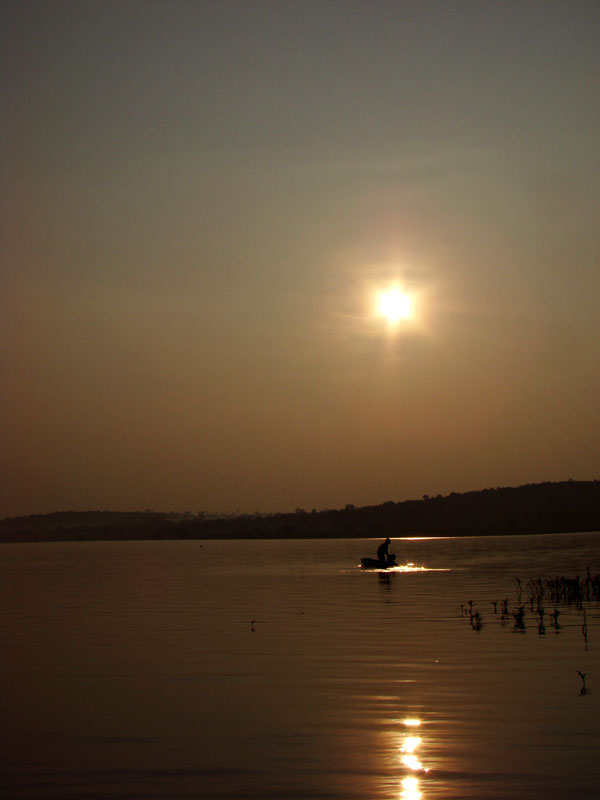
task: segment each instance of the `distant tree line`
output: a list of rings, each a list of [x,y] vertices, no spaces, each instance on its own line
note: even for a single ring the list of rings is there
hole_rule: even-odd
[[[390,501],[374,506],[356,507],[350,504],[341,509],[308,512],[299,508],[293,513],[220,515],[184,513],[90,511],[86,512],[62,512],[0,520],[0,542],[36,541],[165,539],[351,538],[355,537],[454,536],[600,531],[600,481],[550,482],[459,493],[398,502]]]

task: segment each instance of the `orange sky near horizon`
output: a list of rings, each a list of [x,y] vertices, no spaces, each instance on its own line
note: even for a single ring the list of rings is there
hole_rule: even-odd
[[[25,1],[4,6],[2,120],[2,409],[0,517],[65,510],[279,511],[372,504],[433,494],[543,481],[600,478],[599,147],[600,8],[596,2],[440,3],[270,1],[79,3]],[[377,293],[395,286],[410,296],[411,312],[390,320],[378,312]]]

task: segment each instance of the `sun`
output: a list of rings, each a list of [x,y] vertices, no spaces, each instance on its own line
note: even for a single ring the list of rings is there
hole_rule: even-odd
[[[414,304],[412,296],[399,288],[394,286],[384,290],[378,291],[377,296],[376,307],[378,316],[385,318],[390,325],[395,325],[401,321],[411,319],[414,315]]]

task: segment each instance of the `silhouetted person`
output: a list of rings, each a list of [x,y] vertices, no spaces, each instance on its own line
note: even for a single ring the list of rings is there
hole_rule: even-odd
[[[389,558],[389,554],[388,550],[390,543],[390,539],[386,538],[385,542],[380,545],[377,550],[377,557],[380,563],[387,565]]]

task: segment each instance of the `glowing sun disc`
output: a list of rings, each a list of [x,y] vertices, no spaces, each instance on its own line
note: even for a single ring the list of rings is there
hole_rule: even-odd
[[[392,288],[379,292],[377,298],[377,311],[378,315],[386,319],[389,324],[394,324],[402,320],[410,319],[413,315],[413,301],[411,296],[397,288]]]

